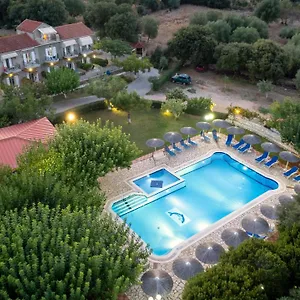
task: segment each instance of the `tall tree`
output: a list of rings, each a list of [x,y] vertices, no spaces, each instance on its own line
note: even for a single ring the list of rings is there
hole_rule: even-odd
[[[182,101],[182,99],[176,99],[172,98],[166,101],[167,102],[162,103],[161,107],[161,111],[164,113],[168,111],[169,112],[173,115],[176,120],[180,117],[181,114],[183,114],[187,107],[187,101]]]
[[[136,110],[149,109],[151,106],[151,101],[147,100],[146,100],[141,97],[135,92],[127,93],[129,92],[119,92],[118,94],[111,99],[113,106],[128,113],[128,119],[131,119],[130,114],[132,111]]]
[[[260,40],[260,36],[258,32],[255,28],[247,27],[238,27],[238,28],[234,30],[230,38],[231,41],[234,42],[242,43],[242,42],[251,44],[256,42],[259,38]]]
[[[128,43],[118,39],[114,40],[107,38],[103,38],[105,39],[101,39],[101,40],[97,46],[98,49],[101,49],[112,54],[115,58],[118,56],[122,56],[126,54],[130,54],[132,49]]]
[[[148,250],[142,250],[142,243],[139,239],[133,238],[129,228],[125,223],[119,224],[107,216],[100,216],[98,207],[90,208],[85,211],[77,209],[51,209],[40,204],[30,209],[25,209],[19,214],[15,211],[10,211],[0,217],[0,228],[1,249],[0,256],[1,266],[0,297],[4,299],[99,299],[116,300],[119,293],[125,292],[131,285],[139,282],[139,275],[143,270],[147,261]]]
[[[232,31],[236,30],[239,27],[244,27],[245,21],[245,19],[241,16],[236,14],[230,13],[224,17],[224,19],[230,26]]]
[[[114,60],[114,63],[118,66],[122,67],[124,71],[130,72],[134,72],[135,74],[140,71],[144,71],[151,68],[152,66],[148,58],[143,58],[141,59],[134,54],[133,54],[129,56],[124,60],[122,61],[118,60]]]
[[[267,98],[268,98],[268,94],[271,90],[272,92],[273,87],[272,82],[267,80],[260,80],[257,84],[257,86],[260,92],[266,95],[264,96]]]
[[[85,11],[85,3],[81,0],[63,0],[66,7],[66,9],[71,16],[77,16],[82,15]]]
[[[293,5],[291,1],[289,0],[280,0],[280,13],[281,23],[287,25],[288,20],[291,9]]]
[[[138,22],[138,18],[135,14],[131,13],[127,13],[123,14],[119,14],[115,15],[109,19],[109,20],[105,25],[105,30],[108,36],[112,38],[113,39],[124,39],[125,41],[132,42],[136,42],[138,37],[139,29]]]
[[[210,29],[200,26],[191,25],[186,28],[183,28],[176,32],[173,39],[169,41],[169,49],[170,53],[183,62],[190,61],[194,64],[208,64],[214,62],[213,54],[216,46],[216,42],[212,33]]]
[[[65,98],[67,97],[65,93],[72,91],[78,87],[80,83],[79,79],[79,75],[73,70],[69,68],[63,67],[61,68],[55,69],[48,73],[46,79],[46,86],[50,94],[60,94],[60,93],[64,94]]]
[[[219,20],[215,22],[209,22],[207,25],[211,30],[216,40],[219,42],[227,43],[229,40],[231,32],[231,28],[229,24],[225,21],[223,20]]]
[[[264,0],[258,4],[255,10],[255,15],[264,21],[268,23],[270,23],[277,20],[280,16],[280,1],[278,0]]]
[[[256,29],[260,35],[261,38],[266,39],[268,38],[268,24],[262,20],[255,16],[249,16],[251,17],[247,17],[244,19],[245,21],[244,27],[252,27]]]
[[[143,33],[148,36],[148,42],[149,40],[150,39],[155,39],[158,33],[158,26],[159,24],[157,20],[152,17],[146,16],[142,18],[142,29]]]

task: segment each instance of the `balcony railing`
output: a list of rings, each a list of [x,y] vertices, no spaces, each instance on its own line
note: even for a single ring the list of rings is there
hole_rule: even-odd
[[[21,68],[19,64],[14,64],[14,66],[8,67],[4,67],[4,72],[5,74],[16,73],[21,71]]]
[[[64,52],[64,57],[67,58],[73,58],[78,56],[78,51],[74,50],[73,52],[69,52],[68,50],[68,52]]]
[[[45,61],[49,63],[54,62],[58,62],[59,61],[59,57],[57,55],[55,56],[45,56]]]
[[[84,54],[89,54],[93,52],[94,50],[91,48],[85,48],[81,50],[81,53]]]
[[[40,66],[40,63],[38,59],[37,59],[33,61],[29,61],[25,62],[24,63],[25,68],[35,68]]]

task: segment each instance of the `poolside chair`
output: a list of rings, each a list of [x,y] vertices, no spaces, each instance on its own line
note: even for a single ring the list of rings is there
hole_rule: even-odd
[[[197,143],[192,141],[190,137],[188,137],[187,142],[189,144],[193,146],[197,146],[198,144]]]
[[[238,149],[239,148],[244,144],[245,144],[244,140],[242,138],[238,143],[232,146],[234,149]]]
[[[179,148],[179,146],[178,148],[174,142],[172,145],[172,146],[175,151],[180,152],[183,150]]]
[[[210,142],[210,138],[209,137],[205,135],[204,131],[201,131],[200,134],[204,141],[206,142]]]
[[[298,172],[299,168],[298,170],[298,167],[294,166],[292,168],[282,174],[287,178],[288,178]]]
[[[165,146],[164,149],[165,152],[171,156],[176,156],[176,153],[171,150],[170,150],[168,146]]]
[[[183,139],[180,141],[180,145],[184,147],[186,149],[190,148],[190,145],[186,144]]]
[[[255,159],[256,162],[260,163],[266,160],[269,154],[269,153],[265,151],[263,154],[256,158]]]
[[[217,134],[217,131],[215,130],[212,131],[213,137],[213,139],[216,141],[214,142],[218,142],[219,138]]]
[[[233,135],[232,134],[228,134],[226,142],[225,141],[226,146],[231,146],[232,138],[233,140]]]
[[[238,150],[240,153],[244,153],[248,151],[250,149],[251,145],[250,144],[246,144],[245,146],[239,148]]]
[[[300,175],[298,175],[292,179],[295,181],[300,182]]]
[[[276,164],[277,162],[278,164],[278,158],[279,157],[275,156],[273,157],[269,160],[269,161],[265,163],[265,166],[269,168]]]

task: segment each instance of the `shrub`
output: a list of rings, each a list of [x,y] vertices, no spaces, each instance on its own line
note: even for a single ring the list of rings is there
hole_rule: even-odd
[[[122,74],[121,76],[120,74],[120,78],[124,79],[127,83],[132,83],[130,82],[134,81],[134,76],[131,76],[127,74]]]
[[[223,14],[221,12],[217,11],[208,11],[206,14],[207,21],[210,22],[214,22],[218,20],[223,18]]]
[[[143,16],[147,15],[148,12],[146,7],[142,5],[138,5],[137,7],[137,11],[138,15]]]
[[[190,24],[193,25],[206,25],[207,23],[208,22],[206,13],[202,12],[198,12],[194,14],[193,14],[190,20]]]
[[[283,27],[280,32],[279,35],[281,38],[290,39],[297,33],[297,29],[292,27]]]
[[[160,60],[163,55],[163,49],[162,51],[161,47],[156,47],[156,49],[155,50],[151,56],[150,61],[152,65],[156,68],[159,68]]]
[[[77,66],[79,69],[83,69],[83,70],[87,71],[91,69],[93,65],[89,63],[87,63],[77,62]]]
[[[186,113],[194,115],[202,115],[210,111],[213,104],[212,100],[211,98],[207,98],[201,97],[199,98],[192,98],[188,100],[188,104],[187,106]]]
[[[102,67],[106,67],[108,65],[108,61],[107,59],[95,58],[91,58],[92,65],[93,64],[94,64],[98,65]]]

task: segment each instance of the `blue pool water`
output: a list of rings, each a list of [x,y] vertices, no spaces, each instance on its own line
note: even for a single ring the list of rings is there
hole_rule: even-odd
[[[176,184],[171,188],[169,193],[152,202],[148,203],[151,199],[144,196],[141,203],[141,207],[134,209],[134,205],[127,205],[128,213],[124,210],[120,217],[130,223],[133,230],[149,245],[155,255],[165,255],[182,242],[194,235],[202,231],[209,226],[254,199],[266,192],[278,188],[278,183],[250,169],[233,159],[228,155],[218,151],[209,158],[176,172],[176,174],[185,180],[185,187],[180,186],[176,190]],[[141,187],[148,180],[147,176],[140,179],[139,183]],[[160,179],[169,178],[169,174],[166,170]],[[111,208],[118,214],[117,204]],[[145,191],[148,190],[148,185],[146,184]],[[140,197],[135,195],[131,197]]]

